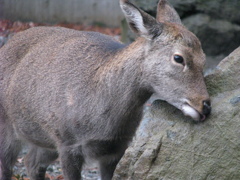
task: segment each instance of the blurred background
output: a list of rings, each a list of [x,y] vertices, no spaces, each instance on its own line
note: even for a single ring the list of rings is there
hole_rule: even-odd
[[[118,0],[0,0],[0,46],[2,46],[13,33],[35,26],[44,25],[62,26],[82,30],[88,30],[97,31],[114,36],[125,43],[129,43],[135,38],[131,32],[129,31],[120,8]],[[225,57],[240,45],[240,0],[168,0],[175,8],[180,15],[184,25],[191,31],[201,40],[203,48],[207,56],[208,62],[207,64],[208,68],[213,68]],[[158,0],[133,0],[131,1],[153,16],[155,17]]]

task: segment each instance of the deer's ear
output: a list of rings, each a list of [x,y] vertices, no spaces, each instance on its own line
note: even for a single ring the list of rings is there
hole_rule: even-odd
[[[167,0],[159,0],[157,11],[157,16],[156,18],[158,22],[170,22],[180,24],[182,24],[179,16],[175,9],[169,4]]]
[[[120,0],[120,5],[123,12],[131,29],[136,33],[141,36],[143,36],[147,38],[153,38],[160,35],[162,31],[162,25],[161,23],[157,23],[156,19],[151,16],[140,9],[139,9],[127,0]]]

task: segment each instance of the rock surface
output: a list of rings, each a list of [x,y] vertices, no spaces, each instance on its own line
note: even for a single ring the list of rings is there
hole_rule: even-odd
[[[191,14],[202,12],[202,13],[207,14],[214,18],[219,19],[224,19],[235,23],[240,24],[240,11],[238,10],[240,6],[240,1],[236,0],[210,0],[212,1],[206,0],[169,0],[170,3],[177,9],[181,16],[186,16],[188,13],[188,17]]]
[[[223,19],[233,23],[240,24],[240,13],[239,9],[240,5],[240,1],[236,0],[210,0],[212,1],[206,0],[168,0],[174,7],[178,12],[182,18],[184,18],[192,15],[195,14],[201,13],[209,15],[214,18],[217,19]],[[155,11],[157,7],[157,4],[159,0],[131,0],[132,2],[136,4],[142,9],[155,15]]]
[[[212,101],[212,115],[203,123],[194,123],[188,117],[184,117],[180,111],[165,102],[155,101],[151,109],[146,111],[144,120],[138,130],[135,138],[131,145],[126,151],[115,172],[113,180],[161,180],[174,180],[178,179],[191,180],[213,180],[217,179],[226,180],[240,180],[240,47],[233,52],[233,53],[223,60],[215,70],[206,77],[206,81]]]
[[[206,54],[214,56],[221,54],[227,55],[231,53],[233,49],[235,49],[239,46],[240,42],[240,26],[225,20],[221,20],[215,19],[208,15],[204,14],[197,14],[186,18],[183,20],[183,24],[191,31],[201,40],[202,46]]]

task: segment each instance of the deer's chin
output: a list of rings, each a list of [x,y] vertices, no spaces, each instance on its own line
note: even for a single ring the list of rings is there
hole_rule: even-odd
[[[189,116],[190,117],[196,121],[200,121],[201,120],[201,116],[198,111],[193,108],[187,104],[186,104],[182,106],[182,112],[183,112],[185,116]]]

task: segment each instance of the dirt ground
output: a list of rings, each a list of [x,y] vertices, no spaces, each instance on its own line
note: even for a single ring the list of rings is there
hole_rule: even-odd
[[[27,175],[26,169],[24,165],[24,157],[27,153],[27,147],[25,146],[19,155],[16,163],[14,167],[13,166],[14,175],[12,179],[15,180],[30,180]],[[48,167],[46,174],[46,180],[64,180],[62,173],[61,166],[59,161],[58,159]],[[97,167],[84,167],[82,171],[82,179],[85,180],[100,180],[98,169]]]

